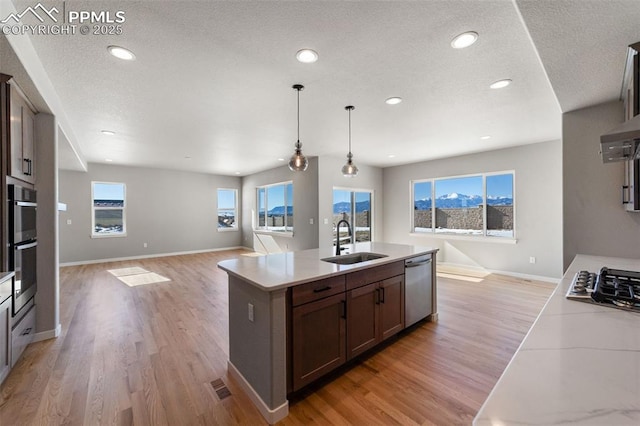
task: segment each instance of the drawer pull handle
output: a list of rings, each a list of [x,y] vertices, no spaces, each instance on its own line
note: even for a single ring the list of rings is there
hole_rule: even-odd
[[[25,329],[21,335],[23,336],[26,335],[30,334],[30,333],[32,329],[31,327],[26,329]]]
[[[318,293],[330,290],[333,287],[329,286],[324,286],[326,287],[318,288],[313,290],[314,293]]]

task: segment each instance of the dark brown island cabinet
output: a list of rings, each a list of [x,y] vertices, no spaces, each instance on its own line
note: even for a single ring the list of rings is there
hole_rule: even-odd
[[[290,333],[288,337],[289,357],[289,392],[294,392],[298,390],[355,357],[374,347],[384,340],[400,332],[404,327],[404,262],[400,261],[364,270],[290,287],[288,296]]]

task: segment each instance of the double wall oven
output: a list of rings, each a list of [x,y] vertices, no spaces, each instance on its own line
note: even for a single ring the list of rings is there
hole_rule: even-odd
[[[36,269],[37,238],[36,229],[36,214],[37,206],[36,191],[16,185],[9,185],[9,254],[9,266],[15,273],[13,289],[13,316],[17,315],[35,295],[37,286]]]

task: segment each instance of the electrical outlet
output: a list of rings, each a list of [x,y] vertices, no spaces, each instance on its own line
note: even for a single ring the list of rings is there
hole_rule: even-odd
[[[254,305],[250,303],[248,303],[248,319],[250,322],[254,322]]]
[[[143,243],[143,247],[146,248],[148,247],[148,245],[145,241],[145,243]]]
[[[310,225],[313,225],[314,224],[314,220],[315,219],[311,218],[309,220]]]
[[[325,224],[323,225],[328,225],[329,223],[329,222],[328,218],[324,218],[323,223]]]
[[[529,259],[529,261],[531,264],[535,264],[536,262],[536,257],[531,256]]]
[[[71,219],[67,219],[66,223],[68,224],[66,225],[71,225],[72,224],[72,220]]]

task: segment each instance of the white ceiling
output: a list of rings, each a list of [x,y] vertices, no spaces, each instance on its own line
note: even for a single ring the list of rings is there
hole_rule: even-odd
[[[309,156],[346,156],[348,138],[347,105],[351,104],[354,162],[384,167],[561,138],[561,112],[618,98],[627,45],[640,40],[640,0],[598,0],[590,1],[540,0],[345,2],[66,1],[66,9],[125,11],[122,36],[31,36],[31,41],[66,113],[71,128],[66,138],[85,161],[130,165],[189,170],[228,175],[243,175],[278,166],[287,167],[277,159],[290,157],[296,138],[296,93],[290,86],[299,82],[307,88],[300,94],[302,151]],[[454,50],[449,45],[454,36],[470,29],[479,33],[479,41],[468,49]],[[138,60],[126,63],[110,56],[105,48],[112,44],[130,48]],[[314,64],[300,64],[294,54],[301,48],[314,48],[321,58]],[[81,168],[69,146],[61,146],[60,168]],[[505,78],[513,79],[513,85],[501,90],[488,89],[491,82]],[[395,107],[384,104],[385,98],[400,95],[405,101]],[[15,9],[20,12],[34,1],[14,0]],[[116,136],[101,135],[102,128],[115,131]]]

